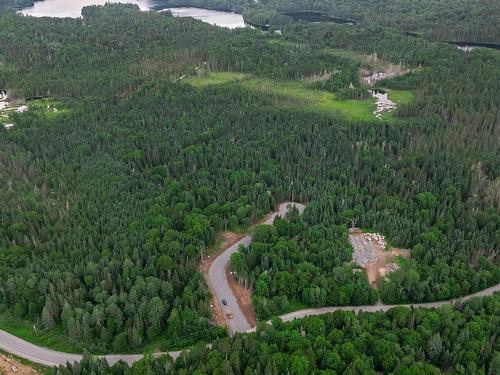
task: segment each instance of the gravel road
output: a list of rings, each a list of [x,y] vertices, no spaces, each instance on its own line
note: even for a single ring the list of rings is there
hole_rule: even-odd
[[[82,355],[59,352],[32,344],[6,332],[0,329],[0,349],[33,362],[48,366],[57,366],[66,364],[67,362],[71,363],[82,360]],[[118,355],[111,354],[102,356],[107,360],[109,364],[113,364],[121,359],[131,365],[134,362],[142,358],[142,354]],[[177,351],[168,353],[174,358],[176,358],[180,355],[181,351]]]

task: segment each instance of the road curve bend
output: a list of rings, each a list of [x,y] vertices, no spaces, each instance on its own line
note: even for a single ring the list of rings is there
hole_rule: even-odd
[[[239,241],[229,247],[216,258],[212,263],[208,271],[208,277],[207,281],[212,292],[218,300],[224,315],[230,335],[239,332],[245,332],[251,328],[232,291],[228,282],[226,272],[232,254],[238,251],[240,245],[247,246],[251,243],[252,239],[251,235],[247,235]],[[295,206],[301,215],[305,209],[305,205],[293,202],[286,202],[279,205],[278,210],[271,215],[263,224],[269,225],[273,223],[276,217],[284,217],[290,208]],[[232,315],[233,319],[227,319],[227,315],[230,311]],[[222,302],[223,298],[226,302],[226,306]]]
[[[0,349],[33,362],[48,366],[55,366],[64,365],[69,362],[70,363],[82,361],[83,356],[79,354],[75,354],[59,352],[30,343],[0,329]],[[143,354],[108,354],[110,355],[95,356],[105,358],[110,365],[114,364],[120,360],[126,362],[130,365],[134,362],[142,358]],[[177,351],[167,353],[174,359],[180,355],[181,351]]]
[[[228,265],[231,254],[237,251],[240,244],[247,246],[251,243],[251,235],[248,235],[227,249],[216,258],[209,269],[208,276],[208,281],[213,293],[219,300],[226,299],[227,305],[223,307],[225,313],[230,310],[234,318],[228,321],[228,326],[231,334],[238,332],[254,332],[256,328],[251,327],[238,305],[227,280],[225,270]],[[48,366],[55,366],[64,365],[68,362],[72,363],[82,359],[82,355],[59,352],[30,343],[0,329],[0,349],[33,362]],[[367,312],[386,311],[395,307],[435,308],[460,301],[466,301],[475,297],[492,295],[496,292],[500,292],[500,284],[491,287],[461,298],[445,301],[426,303],[391,305],[379,304],[375,305],[330,307],[313,308],[300,310],[279,316],[284,322],[313,315],[319,315],[341,310],[350,311],[357,313],[361,311]],[[280,205],[278,209],[264,224],[272,224],[277,216],[284,217],[291,206],[295,206],[301,215],[306,207],[300,203],[287,202]],[[142,358],[142,354],[110,354],[99,356],[106,359],[110,365],[120,360],[131,364]],[[183,351],[172,351],[164,354],[168,354],[175,360]]]
[[[228,284],[225,270],[228,264],[231,254],[237,251],[240,244],[247,246],[251,243],[251,237],[249,234],[237,243],[227,249],[220,255],[216,259],[212,264],[209,270],[209,282],[219,301],[223,298],[227,300],[226,313],[230,308],[234,317],[229,323],[230,332],[244,332],[251,328],[238,305],[234,296]],[[83,355],[77,354],[73,354],[56,351],[32,344],[0,329],[0,349],[33,362],[48,366],[57,366],[80,361]],[[106,359],[110,365],[111,365],[121,360],[130,364],[142,358],[142,354],[111,354],[99,356]],[[272,224],[277,216],[284,217],[288,211],[289,207],[294,206],[298,209],[299,213],[303,213],[305,206],[298,203],[287,202],[280,205],[277,211],[272,214],[270,218],[265,221],[264,224]],[[180,355],[181,351],[175,351],[166,353],[175,359]]]

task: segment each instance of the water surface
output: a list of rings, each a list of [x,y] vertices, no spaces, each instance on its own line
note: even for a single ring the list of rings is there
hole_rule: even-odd
[[[76,18],[81,17],[81,9],[86,6],[95,5],[103,5],[106,3],[130,3],[138,5],[141,10],[148,10],[153,5],[153,1],[147,0],[45,0],[35,2],[34,6],[24,8],[19,12],[22,14],[37,17],[55,17],[60,18],[67,17]]]
[[[23,8],[20,13],[28,16],[41,17],[55,17],[60,18],[67,17],[76,18],[81,17],[81,9],[86,6],[95,5],[103,5],[108,2],[111,3],[129,3],[138,5],[141,10],[151,10],[170,11],[174,16],[183,17],[191,17],[213,25],[230,28],[246,27],[241,14],[190,7],[182,7],[161,9],[161,1],[155,0],[45,0],[35,2],[34,6]]]
[[[174,16],[183,17],[192,17],[194,18],[210,24],[233,29],[234,28],[245,27],[245,23],[241,14],[212,10],[190,7],[181,7],[177,8],[168,8],[161,11],[170,11]]]

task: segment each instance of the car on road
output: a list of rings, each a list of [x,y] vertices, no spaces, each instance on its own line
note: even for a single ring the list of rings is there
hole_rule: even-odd
[[[232,313],[231,312],[227,312],[226,316],[229,320],[233,318]]]
[[[222,299],[222,303],[223,305],[227,305],[227,301],[224,299]]]

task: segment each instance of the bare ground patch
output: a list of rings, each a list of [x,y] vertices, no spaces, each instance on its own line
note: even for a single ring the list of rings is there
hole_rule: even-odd
[[[0,374],[7,374],[30,375],[37,375],[41,373],[29,366],[21,363],[17,361],[8,355],[0,354]]]
[[[392,247],[390,250],[386,250],[387,244],[383,236],[379,234],[364,233],[360,228],[351,228],[349,235],[349,240],[353,248],[353,260],[356,264],[365,269],[370,284],[373,288],[377,288],[377,283],[380,278],[384,278],[391,272],[396,270],[400,267],[396,262],[397,257],[410,258],[410,251],[407,249],[401,249]]]
[[[251,298],[252,292],[251,290],[242,286],[231,273],[226,270],[227,280],[228,278],[229,285],[235,297],[240,308],[244,314],[246,319],[251,327],[256,327],[256,315],[253,306]]]

